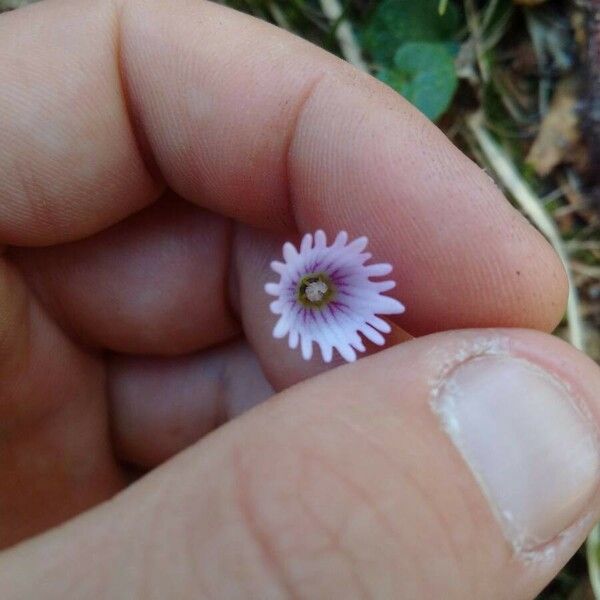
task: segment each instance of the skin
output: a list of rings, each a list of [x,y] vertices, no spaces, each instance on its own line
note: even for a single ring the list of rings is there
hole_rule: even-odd
[[[502,336],[542,365],[568,373],[592,396],[600,377],[592,362],[548,334],[564,314],[567,282],[559,261],[544,239],[509,205],[488,177],[399,95],[332,56],[281,30],[208,2],[49,0],[0,17],[0,245],[0,532],[0,586],[4,598],[349,598],[360,597],[529,598],[548,582],[586,536],[584,528],[536,565],[516,559],[474,480],[429,409],[430,388],[442,362],[468,343]],[[263,289],[282,242],[318,228],[369,236],[376,260],[390,262],[407,312],[397,320],[388,350],[326,373],[317,361],[307,363],[270,336],[273,321]],[[276,396],[242,416],[231,419],[277,392]]]

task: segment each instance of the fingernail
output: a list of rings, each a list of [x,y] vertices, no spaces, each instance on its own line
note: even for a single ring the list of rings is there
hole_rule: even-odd
[[[439,388],[434,407],[451,439],[469,466],[487,498],[507,537],[517,550],[530,551],[548,543],[585,514],[587,504],[595,492],[600,480],[600,453],[596,427],[567,386],[542,368],[526,360],[505,355],[487,355],[468,360],[452,371]]]

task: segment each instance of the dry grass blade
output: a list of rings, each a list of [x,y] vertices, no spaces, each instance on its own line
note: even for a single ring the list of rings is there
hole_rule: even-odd
[[[580,313],[578,294],[573,280],[571,266],[566,248],[559,232],[554,222],[544,209],[543,204],[523,178],[516,167],[505,152],[497,143],[483,125],[483,118],[481,112],[477,112],[468,117],[467,122],[469,129],[475,137],[480,148],[487,162],[496,174],[503,186],[507,189],[523,211],[547,238],[553,246],[560,257],[567,273],[569,284],[569,294],[567,312],[569,339],[572,345],[581,350],[585,350],[585,331]]]
[[[340,3],[338,0],[320,0],[320,5],[323,12],[335,29],[334,33],[337,39],[343,57],[350,63],[362,71],[369,72],[369,67],[363,58],[361,49],[357,42],[351,25],[348,20],[344,19],[344,12]]]
[[[586,554],[588,565],[588,573],[594,596],[598,600],[600,597],[600,525],[596,525],[588,537],[586,545]]]

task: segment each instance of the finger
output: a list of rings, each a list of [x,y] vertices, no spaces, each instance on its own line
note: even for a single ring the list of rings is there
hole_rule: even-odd
[[[408,309],[398,324],[415,335],[442,329],[500,324],[552,329],[563,315],[566,292],[564,273],[554,253],[501,196],[487,175],[458,151],[432,124],[389,89],[270,27],[207,2],[194,18],[197,3],[189,0],[178,13],[167,4],[150,0],[145,11],[136,3],[123,16],[123,60],[132,106],[148,136],[149,144],[165,178],[180,194],[209,208],[262,228],[290,224],[303,232],[323,228],[331,235],[344,228],[354,235],[368,235],[376,258],[394,264],[399,285],[397,293]],[[155,93],[159,90],[178,90],[175,95]],[[189,120],[169,118],[174,114],[188,115]],[[222,44],[225,39],[236,39],[236,44]],[[172,147],[183,148],[179,153],[168,152]],[[527,259],[536,255],[535,266]]]
[[[116,4],[91,0],[72,2],[60,0],[4,14],[0,18],[0,77],[4,83],[0,92],[0,126],[3,142],[0,152],[0,240],[10,243],[43,244],[74,239],[99,230],[150,203],[160,192],[161,186],[150,173],[140,152],[141,138],[135,135],[129,118],[117,60],[118,40],[115,13]]]
[[[577,548],[600,511],[596,495],[600,474],[598,367],[559,340],[528,331],[506,329],[452,332],[415,340],[287,390],[274,400],[237,419],[105,505],[64,527],[14,549],[0,561],[0,587],[9,591],[7,600],[43,595],[42,599],[95,596],[109,591],[112,596],[127,597],[139,592],[140,581],[153,597],[320,598],[533,598]],[[95,568],[90,571],[85,549],[94,550]]]
[[[189,446],[214,429],[269,397],[272,393],[254,354],[245,343],[239,341],[191,356],[172,358],[157,358],[114,356],[109,361],[108,384],[111,412],[113,439],[118,457],[122,460],[146,468],[154,467]]]
[[[52,322],[27,290],[15,269],[3,257],[0,261],[0,415],[0,548],[42,531],[107,498],[124,485],[122,474],[114,459],[109,441],[105,399],[105,372],[98,357],[81,350]]]
[[[232,339],[240,329],[230,310],[228,294],[230,242],[230,223],[225,219],[181,200],[169,192],[162,199],[147,209],[100,233],[84,240],[46,248],[30,248],[10,249],[9,254],[25,274],[28,282],[61,325],[87,344],[119,352],[168,355],[190,352]]]
[[[147,148],[169,185],[184,197],[223,214],[269,229],[347,229],[352,235],[367,234],[371,239],[375,256],[394,264],[399,282],[398,292],[408,309],[400,324],[412,333],[486,324],[553,328],[565,309],[566,285],[561,265],[545,241],[506,203],[485,174],[455,149],[433,125],[390,90],[310,45],[255,20],[213,4],[191,1],[176,4],[153,0],[123,4],[117,16],[107,15],[107,3],[99,15],[92,0],[75,4],[64,0],[3,19],[3,26],[11,35],[0,36],[2,63],[21,65],[19,73],[4,65],[2,79],[20,82],[30,73],[56,73],[55,64],[67,65],[49,88],[61,93],[64,107],[76,102],[83,114],[65,131],[54,125],[66,120],[37,108],[44,95],[28,93],[25,109],[13,99],[24,86],[0,98],[0,125],[15,142],[3,146],[0,165],[31,164],[28,174],[35,185],[24,185],[18,172],[4,168],[0,192],[5,200],[0,218],[0,240],[15,244],[38,244],[60,241],[92,232],[149,201],[148,178],[132,168],[132,142],[122,143],[117,151],[108,144],[98,144],[92,155],[82,154],[77,169],[71,169],[68,151],[86,130],[106,129],[106,118],[96,119],[98,99],[115,124],[127,130],[123,97],[117,90],[120,73],[140,146]],[[122,197],[125,184],[115,190],[114,157],[127,167],[127,185],[137,184],[135,207]],[[46,47],[56,47],[54,22],[61,24],[68,18],[79,24],[54,53],[47,54]],[[30,35],[32,21],[44,23],[25,57],[10,61],[15,48]],[[45,131],[42,141],[55,139],[53,147],[43,143],[31,162],[31,147],[39,147],[36,131]],[[110,199],[103,191],[107,172],[111,173]],[[41,91],[47,83],[37,77]]]

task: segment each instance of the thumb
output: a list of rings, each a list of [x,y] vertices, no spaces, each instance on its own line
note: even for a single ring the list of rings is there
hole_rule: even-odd
[[[0,560],[0,587],[3,599],[208,598],[533,598],[578,548],[600,511],[596,495],[600,474],[598,430],[600,374],[594,363],[562,342],[539,333],[517,330],[484,330],[443,333],[415,340],[297,385],[214,433],[105,504],[66,525],[12,549]]]

